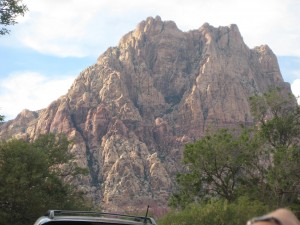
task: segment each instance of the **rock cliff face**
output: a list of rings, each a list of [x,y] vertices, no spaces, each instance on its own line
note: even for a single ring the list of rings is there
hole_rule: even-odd
[[[77,154],[80,165],[90,168],[90,175],[79,181],[79,187],[91,195],[96,202],[106,207],[124,207],[129,205],[156,204],[165,205],[173,186],[176,173],[181,169],[180,164],[184,144],[197,139],[202,136],[207,129],[232,126],[242,123],[247,124],[252,123],[248,101],[249,96],[267,91],[270,86],[281,86],[289,91],[289,85],[282,80],[276,57],[267,45],[250,49],[246,46],[236,25],[215,28],[206,23],[197,30],[186,32],[179,30],[174,22],[168,21],[163,22],[160,17],[147,19],[139,24],[136,29],[122,37],[118,46],[109,48],[98,58],[97,63],[84,70],[74,82],[67,94],[50,104],[48,108],[36,112],[22,111],[17,118],[2,125],[0,134],[1,138],[17,137],[32,140],[40,134],[51,132],[64,132],[76,142],[71,151]]]

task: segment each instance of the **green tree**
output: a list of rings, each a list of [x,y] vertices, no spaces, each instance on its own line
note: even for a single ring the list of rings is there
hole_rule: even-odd
[[[188,203],[205,201],[211,198],[220,198],[228,200],[230,202],[234,201],[238,196],[240,190],[246,190],[242,186],[251,182],[246,182],[244,178],[253,179],[248,173],[253,165],[255,158],[252,150],[258,148],[258,143],[248,130],[244,129],[239,135],[226,129],[221,129],[214,134],[208,135],[192,144],[188,144],[185,146],[183,163],[187,166],[187,172],[178,175],[177,179],[178,187],[178,191],[172,195],[170,202],[171,206],[178,206],[185,207]]]
[[[10,32],[6,27],[10,25],[13,25],[17,23],[16,18],[20,15],[24,16],[25,13],[28,9],[26,5],[22,4],[22,0],[0,0],[0,25],[3,26],[5,26],[0,29],[0,35],[4,35],[9,33]]]
[[[256,121],[260,123],[261,134],[265,137],[270,145],[275,149],[279,148],[284,147],[288,148],[292,146],[297,146],[300,144],[300,140],[299,136],[300,132],[300,109],[299,105],[297,105],[295,97],[290,94],[286,94],[283,89],[274,89],[262,95],[257,95],[250,98],[250,103],[252,114],[256,120]]]
[[[14,224],[16,225],[21,224],[26,225],[32,224],[36,218],[43,214],[49,209],[77,209],[85,207],[84,200],[81,194],[75,190],[73,186],[64,182],[61,176],[69,165],[75,167],[73,157],[68,151],[68,147],[70,143],[63,135],[55,135],[52,134],[39,137],[35,142],[31,143],[21,140],[11,140],[0,143],[0,225]],[[77,169],[76,173],[68,174],[75,175],[78,171]]]
[[[296,99],[285,91],[279,89],[275,89],[263,95],[254,96],[250,99],[250,103],[253,115],[257,122],[255,126],[251,129],[245,129],[240,132],[233,133],[226,130],[220,130],[211,135],[207,135],[197,142],[185,146],[183,163],[185,164],[187,169],[185,173],[179,174],[177,178],[177,191],[171,196],[170,205],[184,207],[192,202],[202,202],[212,198],[225,199],[231,202],[241,196],[247,196],[253,199],[262,200],[264,203],[274,207],[296,207],[300,208],[299,202],[300,190],[300,108],[296,103]]]
[[[266,183],[272,196],[269,203],[278,207],[297,205],[300,207],[299,203],[300,187],[300,107],[297,105],[295,97],[290,94],[288,94],[282,89],[274,89],[262,95],[253,96],[250,100],[251,107],[253,114],[259,125],[258,133],[265,139],[264,149],[269,153],[269,163],[265,163],[266,169]]]

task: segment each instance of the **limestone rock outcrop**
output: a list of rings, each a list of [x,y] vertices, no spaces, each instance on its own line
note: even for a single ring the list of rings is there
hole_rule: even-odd
[[[176,173],[181,170],[181,161],[184,144],[200,138],[208,128],[218,128],[252,123],[248,99],[253,94],[266,92],[270,87],[279,86],[291,91],[289,85],[283,81],[276,57],[269,47],[265,45],[251,49],[247,47],[236,25],[215,28],[206,23],[197,30],[182,33],[173,21],[162,21],[160,17],[151,17],[137,25],[135,30],[122,37],[118,46],[109,48],[100,56],[95,64],[82,71],[66,94],[52,103],[48,107],[37,112],[23,111],[13,120],[1,125],[0,138],[16,137],[31,140],[42,134],[50,132],[64,132],[76,142],[71,151],[77,155],[81,166],[89,168],[90,174],[79,182],[79,188],[86,191],[96,202],[106,207],[123,207],[133,205],[144,205],[152,202],[159,205],[166,205],[169,195],[173,188]]]

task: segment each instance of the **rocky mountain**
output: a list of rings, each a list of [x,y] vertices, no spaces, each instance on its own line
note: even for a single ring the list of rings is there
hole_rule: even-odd
[[[247,47],[236,25],[215,28],[206,23],[198,29],[185,32],[179,30],[173,21],[162,21],[160,17],[150,17],[138,24],[136,28],[121,38],[118,46],[109,48],[100,56],[95,64],[82,71],[67,93],[49,105],[49,107],[36,112],[24,110],[13,120],[1,125],[0,138],[16,137],[31,140],[41,134],[51,132],[64,132],[76,142],[71,151],[77,155],[80,165],[89,168],[90,175],[78,181],[79,188],[87,192],[97,203],[110,208],[151,204],[165,205],[173,187],[176,173],[181,170],[180,163],[184,144],[202,137],[206,130],[252,123],[248,99],[252,95],[265,92],[272,86],[280,86],[290,92],[290,86],[283,81],[276,57],[268,46],[264,45],[251,49]]]

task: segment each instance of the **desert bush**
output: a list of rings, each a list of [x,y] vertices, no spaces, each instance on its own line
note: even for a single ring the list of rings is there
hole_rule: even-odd
[[[246,197],[240,197],[234,202],[230,202],[230,203],[226,200],[212,200],[208,203],[196,204],[191,204],[181,211],[174,210],[170,212],[158,221],[159,225],[219,225],[238,225],[245,224],[248,219],[256,216],[261,215],[269,211],[268,207],[262,203],[258,201],[253,201]]]

